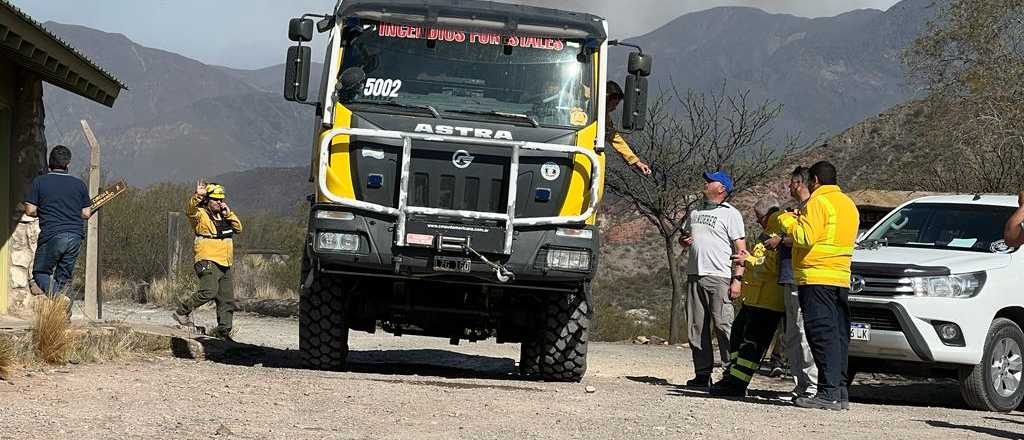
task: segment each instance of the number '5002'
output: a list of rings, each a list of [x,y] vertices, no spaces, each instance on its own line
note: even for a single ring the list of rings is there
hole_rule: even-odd
[[[366,80],[363,91],[363,96],[384,97],[390,97],[395,98],[399,96],[399,91],[402,86],[402,81],[397,79],[388,79],[370,78]]]

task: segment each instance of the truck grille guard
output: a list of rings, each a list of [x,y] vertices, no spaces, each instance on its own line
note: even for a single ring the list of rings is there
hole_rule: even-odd
[[[582,224],[595,213],[599,201],[600,177],[599,157],[595,152],[578,146],[520,141],[512,141],[426,134],[395,131],[351,128],[337,128],[327,132],[320,144],[318,183],[320,193],[330,201],[344,207],[392,216],[397,220],[394,243],[398,247],[406,247],[406,222],[409,214],[445,216],[471,220],[492,220],[505,222],[504,255],[511,255],[514,231],[515,226],[533,226]],[[499,148],[511,148],[512,152],[509,175],[507,211],[502,213],[409,206],[409,174],[414,140],[432,142],[449,142]],[[591,195],[587,209],[577,216],[529,217],[516,218],[515,213],[520,153],[523,149],[550,153],[581,154],[591,162],[589,191]],[[401,168],[398,207],[394,208],[340,196],[330,191],[327,184],[331,144],[337,136],[347,136],[355,137],[402,140]]]

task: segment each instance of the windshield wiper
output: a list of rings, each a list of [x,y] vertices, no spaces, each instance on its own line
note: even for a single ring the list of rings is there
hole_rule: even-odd
[[[396,107],[400,108],[426,110],[430,112],[435,119],[443,119],[438,110],[434,107],[430,105],[422,105],[406,104],[395,101],[382,101],[378,102],[368,101],[359,101],[355,104],[365,104]]]
[[[539,122],[533,117],[526,114],[495,111],[458,110],[445,110],[446,112],[468,114],[493,116],[497,116],[505,118],[525,120],[531,124],[535,128],[539,128],[540,126]]]
[[[856,244],[855,248],[862,250],[877,250],[883,247],[888,246],[889,243],[887,237],[882,239],[875,239],[865,240],[860,242]]]

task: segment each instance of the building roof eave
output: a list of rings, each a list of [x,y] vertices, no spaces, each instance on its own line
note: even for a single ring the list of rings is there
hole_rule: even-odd
[[[38,74],[44,81],[102,104],[111,108],[122,89],[128,89],[118,79],[64,41],[49,31],[41,24],[5,0],[0,0],[0,53],[7,56],[21,67]]]

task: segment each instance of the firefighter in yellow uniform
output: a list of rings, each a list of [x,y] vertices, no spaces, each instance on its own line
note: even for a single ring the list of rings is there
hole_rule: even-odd
[[[807,339],[818,370],[818,392],[814,397],[798,397],[794,402],[799,407],[830,410],[848,410],[848,352],[850,333],[850,324],[848,298],[851,276],[851,264],[855,241],[859,226],[859,213],[853,201],[843,193],[837,183],[836,168],[831,164],[822,160],[809,169],[808,189],[812,192],[810,198],[798,213],[784,215],[779,219],[793,243],[792,260]]]
[[[728,368],[720,381],[711,386],[711,395],[735,397],[745,397],[747,389],[779,326],[785,315],[784,290],[778,282],[779,264],[778,250],[766,247],[764,243],[773,237],[782,236],[783,230],[779,218],[782,213],[778,201],[770,196],[758,201],[754,208],[755,215],[763,230],[752,252],[734,256],[734,260],[744,262],[745,268],[741,291],[742,306],[732,325],[730,340],[730,360]]]
[[[621,87],[615,81],[608,81],[606,85],[606,109],[607,115],[606,122],[607,126],[606,133],[606,141],[614,150],[620,154],[627,163],[645,176],[650,176],[652,172],[651,168],[638,157],[620,134],[614,125],[614,121],[611,115],[622,101],[625,95]]]
[[[188,200],[186,212],[195,233],[194,249],[195,257],[194,268],[199,280],[198,290],[189,297],[182,300],[173,316],[178,323],[193,330],[197,329],[191,318],[191,313],[197,308],[211,301],[216,302],[217,327],[208,332],[209,336],[230,339],[235,303],[232,268],[233,258],[233,236],[242,231],[242,225],[236,214],[228,207],[223,186],[213,183],[208,184],[201,181],[197,183],[196,193]]]

